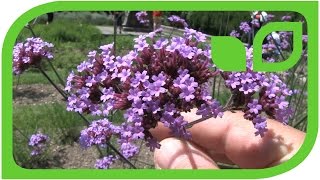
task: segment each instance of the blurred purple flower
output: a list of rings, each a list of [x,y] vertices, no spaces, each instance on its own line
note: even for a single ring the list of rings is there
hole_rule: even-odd
[[[280,19],[283,21],[291,21],[292,17],[290,16],[284,16]]]
[[[184,27],[188,27],[188,25],[184,19],[176,15],[171,15],[168,19],[170,23],[174,26],[179,26],[177,27],[181,26]]]
[[[117,157],[112,155],[107,155],[109,156],[106,156],[101,159],[99,159],[96,161],[95,168],[100,169],[109,169],[112,164],[118,159]]]
[[[139,11],[141,12],[137,12],[135,15],[139,23],[147,25],[148,23],[149,25],[149,22],[148,15],[146,11]]]
[[[246,22],[241,22],[239,28],[240,30],[247,34],[248,33],[252,30],[251,29],[250,25]]]
[[[230,34],[230,36],[236,37],[240,37],[240,33],[235,30],[232,30]]]
[[[32,148],[32,150],[30,155],[32,156],[36,156],[42,154],[45,150],[48,144],[49,138],[47,135],[40,133],[36,133],[38,134],[34,134],[30,137],[28,145]]]

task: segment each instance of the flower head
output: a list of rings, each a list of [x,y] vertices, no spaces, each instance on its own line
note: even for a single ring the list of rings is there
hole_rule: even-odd
[[[247,34],[248,33],[252,30],[251,29],[250,25],[246,22],[241,22],[240,26],[239,27],[240,30]]]
[[[28,145],[32,148],[31,155],[32,156],[34,156],[39,155],[43,153],[48,143],[49,139],[50,138],[46,135],[41,133],[36,133],[38,134],[34,134],[30,137]]]
[[[100,119],[102,120],[93,121],[88,128],[85,129],[81,131],[81,135],[79,140],[81,145],[84,147],[89,147],[93,145],[105,145],[108,140],[109,142],[109,140],[113,134],[116,134],[115,130],[117,130],[117,126],[115,126],[110,122],[106,119]]]
[[[98,159],[96,162],[95,167],[98,169],[109,169],[112,164],[118,159],[116,156],[110,155],[108,156],[106,156],[101,159]]]
[[[217,74],[212,68],[213,66],[210,53],[210,46],[200,46],[206,39],[205,35],[195,30],[186,28],[185,30],[184,37],[174,37],[170,39],[160,38],[156,40],[153,34],[146,35],[142,35],[134,39],[134,50],[123,56],[113,56],[113,45],[106,45],[101,47],[102,52],[98,52],[93,51],[89,54],[90,58],[82,63],[78,69],[78,72],[74,72],[69,75],[67,83],[67,89],[70,94],[67,104],[67,110],[107,117],[112,111],[123,111],[124,120],[121,125],[115,125],[106,119],[94,121],[89,127],[81,132],[80,142],[83,146],[88,147],[94,145],[103,145],[113,137],[117,137],[121,153],[126,157],[129,158],[135,155],[139,150],[134,142],[139,139],[145,139],[151,150],[160,147],[159,143],[152,135],[149,130],[156,127],[158,122],[162,122],[170,129],[172,134],[178,137],[188,139],[192,136],[186,128],[188,123],[180,113],[189,111],[193,108],[201,109],[201,115],[206,116],[222,117],[223,111],[219,103],[210,96],[206,87],[209,80]]]
[[[176,15],[170,15],[172,16],[168,17],[169,22],[173,25],[176,26],[188,27],[188,25],[184,19]]]
[[[13,52],[13,72],[16,76],[17,75],[22,73],[31,66],[38,66],[42,59],[46,58],[47,59],[53,59],[52,48],[53,48],[53,44],[44,41],[40,38],[27,38],[25,42],[21,43],[17,43],[14,47]]]
[[[149,22],[148,15],[146,11],[139,11],[141,12],[137,12],[135,15],[136,17],[139,22],[139,23],[144,24],[146,24],[146,26]]]

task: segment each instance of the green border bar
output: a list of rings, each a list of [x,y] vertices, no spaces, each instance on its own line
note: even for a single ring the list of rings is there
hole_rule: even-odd
[[[151,2],[147,1],[141,2],[65,2],[59,1],[38,6],[25,13],[14,22],[7,34],[3,45],[2,68],[2,113],[3,111],[2,120],[2,158],[3,178],[8,179],[18,178],[23,179],[34,178],[32,179],[42,178],[54,179],[65,178],[73,178],[82,179],[87,178],[137,179],[155,178],[162,179],[170,178],[185,179],[242,178],[264,178],[277,175],[288,171],[296,166],[304,160],[311,150],[315,142],[318,126],[318,68],[318,54],[317,50],[318,36],[318,23],[317,19],[318,15],[318,2],[292,2],[288,1],[284,2],[206,2],[199,1],[193,2]],[[95,11],[118,10],[157,10],[161,10],[168,11],[172,10],[177,11],[249,11],[257,10],[274,11],[295,11],[303,15],[307,22],[309,39],[308,42],[308,105],[308,129],[304,143],[296,155],[288,161],[275,167],[263,169],[219,170],[120,170],[116,169],[104,170],[78,169],[50,169],[46,170],[32,169],[24,169],[20,167],[14,162],[12,152],[12,58],[12,51],[16,38],[23,27],[27,22],[36,17],[45,13],[55,11]]]

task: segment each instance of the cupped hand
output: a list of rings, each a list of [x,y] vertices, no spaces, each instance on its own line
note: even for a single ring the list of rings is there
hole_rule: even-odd
[[[252,122],[243,118],[243,113],[239,111],[235,112],[226,111],[223,118],[212,118],[196,124],[189,129],[192,135],[192,139],[188,141],[172,137],[169,129],[160,124],[150,132],[160,141],[161,148],[155,150],[154,159],[156,168],[165,169],[218,169],[216,162],[219,162],[238,165],[241,168],[264,168],[277,165],[289,159],[298,151],[304,140],[305,133],[271,119],[267,120],[267,126],[268,130],[264,137],[255,136],[255,131]],[[182,115],[187,121],[191,122],[202,117],[195,114],[195,109],[190,112]]]

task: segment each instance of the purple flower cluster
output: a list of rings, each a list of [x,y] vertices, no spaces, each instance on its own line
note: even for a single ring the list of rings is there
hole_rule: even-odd
[[[257,19],[253,19],[251,22],[252,26],[258,28],[260,28],[260,21]]]
[[[31,66],[35,66],[39,65],[39,64],[43,58],[51,59],[53,58],[52,51],[53,44],[44,41],[40,38],[27,38],[25,42],[21,43],[17,43],[14,47],[13,52],[13,71],[14,75],[17,75],[22,73]]]
[[[108,156],[101,158],[103,159],[98,159],[96,162],[95,167],[98,169],[108,169],[110,168],[110,164],[111,166],[118,158],[116,156],[110,155]]]
[[[168,20],[172,25],[180,27],[180,26],[184,27],[188,27],[188,25],[185,20],[185,19],[182,18],[178,16],[174,15],[173,15],[169,17],[168,16]]]
[[[31,156],[34,156],[42,154],[45,150],[45,149],[47,146],[48,140],[49,142],[49,137],[46,135],[39,133],[35,134],[34,134],[30,137],[29,141],[29,145],[32,149],[31,154]]]
[[[246,22],[241,22],[239,28],[239,29],[245,33],[246,34],[250,32],[251,30],[251,29],[250,25]]]
[[[229,35],[235,37],[240,37],[240,33],[235,30],[232,30]]]
[[[81,146],[86,148],[94,145],[98,145],[102,147],[106,147],[108,142],[112,136],[119,138],[118,143],[119,141],[120,147],[120,151],[124,157],[129,158],[137,154],[139,151],[138,147],[135,144],[131,143],[129,137],[131,138],[131,135],[143,137],[143,133],[137,134],[133,134],[136,132],[129,130],[127,125],[123,124],[119,126],[113,124],[105,118],[106,119],[97,120],[92,122],[89,127],[81,131],[81,134],[79,139]],[[115,160],[114,157],[109,156],[102,159],[97,160],[96,167],[100,169],[105,169],[109,167],[113,162]]]
[[[76,73],[72,72],[68,77],[65,90],[70,93],[67,104],[67,110],[107,117],[113,111],[123,111],[125,120],[121,125],[117,126],[105,119],[93,122],[89,128],[82,131],[80,140],[85,146],[98,145],[103,144],[110,139],[112,135],[118,137],[118,141],[121,153],[126,157],[130,157],[136,154],[140,150],[134,145],[134,141],[140,139],[145,139],[150,150],[161,147],[159,143],[151,134],[149,130],[156,127],[159,122],[161,122],[170,129],[173,135],[184,138],[190,138],[190,133],[186,130],[187,122],[181,114],[183,112],[187,112],[194,108],[198,108],[197,114],[207,117],[220,117],[223,115],[221,106],[216,100],[212,99],[209,94],[207,82],[213,77],[219,73],[212,70],[210,47],[204,47],[200,44],[206,41],[205,35],[192,29],[185,28],[184,37],[174,37],[170,39],[156,39],[153,32],[147,35],[142,35],[135,39],[134,50],[123,56],[113,56],[113,45],[111,44],[100,47],[101,52],[93,51],[88,53],[88,59],[79,65]]]
[[[279,121],[287,125],[289,118],[293,115],[288,102],[285,98],[292,95],[292,91],[288,89],[286,85],[277,75],[273,74],[266,74],[258,72],[253,72],[251,63],[252,59],[252,48],[247,48],[247,72],[235,72],[231,73],[225,72],[223,74],[227,87],[231,89],[232,94],[236,96],[233,103],[234,106],[237,107],[245,106],[244,113],[245,111],[244,118],[252,121],[256,130],[256,135],[263,137],[267,129],[266,118],[262,116],[262,112]],[[257,99],[254,98],[255,94],[259,94]]]
[[[89,127],[81,131],[81,134],[79,139],[80,143],[83,147],[90,147],[94,145],[105,145],[108,140],[109,142],[109,140],[113,134],[117,134],[119,132],[120,128],[120,127],[114,125],[106,119],[100,119],[102,120],[97,120],[92,122]]]
[[[139,22],[139,23],[147,25],[148,23],[149,25],[149,22],[148,15],[146,11],[139,11],[141,12],[137,12],[135,15],[137,19]]]
[[[270,21],[276,16],[272,14],[268,14],[267,17],[267,21]]]

